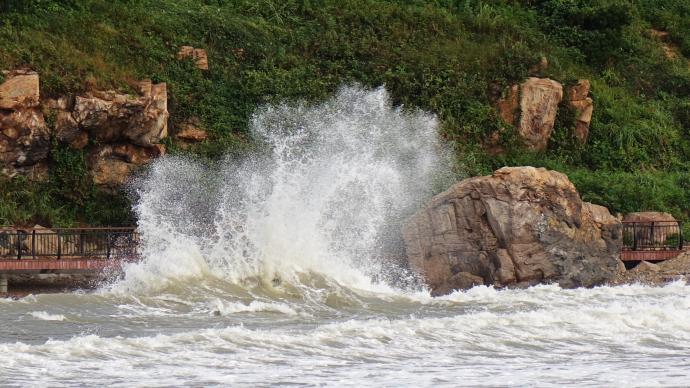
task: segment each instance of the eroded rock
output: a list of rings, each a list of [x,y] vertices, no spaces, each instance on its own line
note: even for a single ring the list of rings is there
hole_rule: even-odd
[[[42,113],[36,107],[11,111],[5,114],[0,114],[0,162],[2,162],[2,173],[9,177],[34,171],[33,166],[46,160],[48,155],[50,144],[50,134]],[[41,179],[45,174],[31,174],[31,179]]]
[[[530,77],[520,85],[514,85],[507,89],[496,103],[496,107],[501,118],[504,122],[516,126],[519,134],[527,147],[532,150],[541,150],[545,149],[552,134],[559,105],[563,97],[563,89],[561,84],[550,79]],[[487,143],[490,149],[498,143],[490,138]],[[494,136],[499,134],[491,134]]]
[[[4,82],[0,86],[0,109],[12,110],[20,108],[26,108],[38,106],[39,101],[39,77],[37,73],[32,71],[18,70],[13,71],[2,71],[5,78]]]
[[[561,84],[550,79],[545,79],[530,77],[520,87],[520,118],[518,130],[527,147],[534,150],[541,150],[546,149],[549,140],[553,131],[554,126],[559,104],[563,97],[563,89]]]
[[[621,263],[618,257],[622,240],[621,223],[604,208],[582,202],[573,184],[562,173],[529,167],[506,168],[498,169],[492,176],[470,178],[458,183],[445,192],[434,197],[427,206],[416,213],[405,225],[403,229],[407,258],[412,268],[420,273],[436,296],[453,290],[467,288],[470,279],[482,279],[482,284],[500,286],[523,286],[546,282],[557,282],[564,287],[593,286],[614,279]]]
[[[589,96],[590,90],[590,82],[587,80],[580,80],[578,83],[570,87],[568,91],[568,96],[569,104],[576,112],[576,125],[574,133],[576,137],[582,144],[586,143],[588,136],[594,108],[593,101]]]
[[[91,171],[94,183],[98,185],[113,187],[119,186],[125,184],[132,173],[141,167],[151,162],[152,160],[165,154],[165,147],[159,144],[148,147],[142,147],[125,143],[112,145],[104,145],[97,148],[91,153],[89,158],[91,167]]]
[[[80,127],[88,131],[95,140],[105,143],[110,143],[125,140],[144,147],[154,145],[168,136],[167,121],[169,115],[167,108],[167,91],[165,83],[150,85],[150,90],[144,92],[143,96],[136,97],[118,93],[114,91],[100,92],[93,92],[86,96],[77,96],[72,116]]]
[[[89,147],[90,163],[95,183],[111,186],[124,182],[132,170],[165,153],[165,147],[158,143],[168,136],[167,88],[165,83],[153,84],[149,79],[138,83],[138,95],[130,95],[115,91],[103,91],[93,90],[82,96],[64,96],[54,99],[40,100],[38,73],[27,71],[2,72],[6,78],[0,87],[0,172],[7,177],[22,174],[33,180],[47,179],[48,173],[48,158],[51,134],[60,142],[78,150]],[[102,155],[101,160],[93,155]]]

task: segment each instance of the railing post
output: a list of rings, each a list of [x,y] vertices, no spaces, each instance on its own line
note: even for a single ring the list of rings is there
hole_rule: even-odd
[[[111,245],[110,232],[108,229],[106,232],[106,259],[110,259],[111,249]]]
[[[36,260],[36,240],[35,242],[36,235],[36,231],[34,228],[32,231],[32,259]]]
[[[83,229],[80,229],[79,242],[79,254],[82,258],[84,255],[84,233]]]
[[[16,232],[16,242],[17,256],[17,260],[21,260],[21,247],[20,232],[18,229]]]
[[[633,234],[633,251],[636,251],[637,249],[637,232],[636,223],[634,223],[632,224]]]
[[[684,250],[684,240],[683,231],[682,222],[679,221],[678,223],[679,233],[679,250]]]
[[[57,236],[57,259],[60,260],[61,256],[61,240],[60,229],[58,229],[56,230]]]

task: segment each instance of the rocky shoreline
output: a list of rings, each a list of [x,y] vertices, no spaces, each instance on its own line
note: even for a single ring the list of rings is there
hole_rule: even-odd
[[[35,274],[31,275],[24,274],[10,276],[11,288],[7,294],[0,296],[14,299],[18,299],[34,294],[51,294],[82,291],[87,292],[93,291],[103,284],[103,277],[96,274]],[[626,270],[624,266],[620,268],[615,278],[601,286],[618,286],[638,284],[653,287],[661,287],[674,282],[690,283],[690,251],[675,258],[657,264],[644,261],[640,263],[632,269]],[[520,287],[518,284],[504,288],[511,288]]]
[[[659,286],[673,282],[680,281],[687,283],[690,279],[690,252],[685,252],[678,257],[658,263],[654,263],[643,261],[630,270],[620,271],[615,279],[608,284],[613,286],[629,284],[641,284],[653,286]]]

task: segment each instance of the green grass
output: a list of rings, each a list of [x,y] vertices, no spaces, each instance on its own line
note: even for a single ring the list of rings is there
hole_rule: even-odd
[[[288,99],[323,100],[342,84],[357,82],[370,87],[385,85],[396,103],[435,112],[441,120],[443,137],[457,150],[458,170],[474,176],[504,165],[528,164],[554,167],[570,175],[587,199],[611,207],[613,211],[668,210],[683,220],[690,219],[686,184],[690,161],[690,71],[685,56],[690,56],[690,5],[683,0],[551,0],[505,1],[451,0],[320,0],[155,0],[6,0],[0,7],[0,63],[3,68],[30,67],[40,72],[43,96],[82,92],[90,82],[101,88],[131,88],[134,80],[147,78],[168,83],[172,127],[189,118],[198,117],[211,134],[213,140],[187,151],[171,148],[172,152],[189,152],[212,159],[252,149],[248,123],[257,105]],[[508,154],[497,157],[487,155],[482,146],[488,134],[507,126],[500,121],[491,101],[497,90],[525,78],[543,55],[551,62],[544,75],[569,84],[581,78],[591,79],[595,110],[588,144],[581,146],[572,139],[572,113],[564,106],[548,151],[534,154],[523,150],[512,128],[506,128],[502,140]],[[51,156],[57,167],[49,188],[16,179],[1,187],[0,224],[42,219],[53,224],[131,222],[123,194],[105,194],[90,185],[84,171],[84,155],[55,146]],[[175,54],[181,44],[207,48],[211,70],[207,73],[197,70],[190,61],[176,61]],[[666,59],[660,44],[648,31],[652,28],[668,31],[670,41],[682,55],[674,60]],[[643,201],[636,193],[642,187],[649,190]]]

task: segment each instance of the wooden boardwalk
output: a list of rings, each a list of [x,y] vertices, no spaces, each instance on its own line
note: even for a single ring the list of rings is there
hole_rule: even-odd
[[[27,229],[0,228],[0,294],[7,293],[8,274],[29,273],[73,273],[96,272],[119,268],[123,262],[128,262],[136,259],[139,242],[139,234],[135,228],[82,228],[60,229],[31,228]]]
[[[0,272],[11,273],[61,273],[84,272],[101,271],[110,267],[117,266],[116,260],[109,260],[101,258],[66,258],[61,260],[53,259],[42,259],[10,260],[4,259],[0,260]]]
[[[627,262],[652,261],[656,262],[675,258],[687,250],[684,237],[682,223],[675,221],[644,221],[642,222],[623,222],[623,245],[620,257],[622,261]]]
[[[119,268],[121,263],[136,260],[139,236],[135,228],[86,228],[54,229],[36,228],[24,229],[0,228],[0,293],[7,292],[7,275],[21,273],[73,273],[96,272]]]

